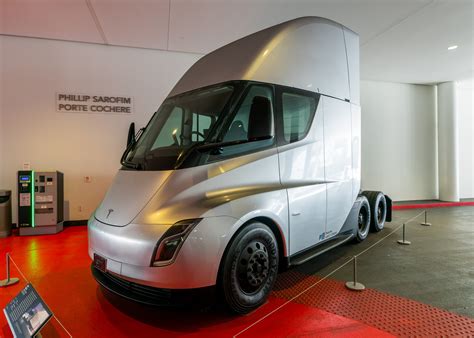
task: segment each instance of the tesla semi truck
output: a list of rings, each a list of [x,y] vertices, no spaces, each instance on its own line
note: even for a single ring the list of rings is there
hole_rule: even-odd
[[[122,166],[100,205],[88,222],[89,252],[93,276],[104,287],[129,299],[150,304],[173,304],[193,291],[205,295],[210,290],[219,295],[232,311],[242,314],[251,311],[265,302],[281,269],[303,263],[336,246],[351,240],[359,242],[366,238],[370,230],[379,232],[391,218],[391,200],[378,191],[361,191],[361,116],[359,86],[359,39],[357,34],[340,24],[321,17],[303,17],[276,25],[245,37],[214,51],[198,60],[180,79],[146,126],[136,134],[131,129],[127,148],[121,159]]]

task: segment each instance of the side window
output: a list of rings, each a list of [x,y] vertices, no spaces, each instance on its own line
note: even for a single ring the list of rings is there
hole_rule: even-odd
[[[153,145],[150,150],[155,150],[153,149],[168,147],[174,145],[176,142],[174,136],[179,140],[179,136],[181,135],[182,127],[183,116],[184,112],[182,108],[176,107],[171,111],[170,115],[162,129],[162,131],[156,139]]]
[[[274,135],[273,98],[273,88],[259,85],[254,85],[248,91],[245,97],[238,108],[227,130],[223,135],[222,142],[243,141],[250,141],[239,144],[225,146],[209,152],[206,161],[207,163],[221,160],[258,151],[258,150],[270,147],[274,144],[274,138],[265,138],[262,136]],[[271,120],[271,126],[264,122],[266,118],[266,121]]]
[[[317,103],[315,97],[283,92],[282,97],[283,128],[283,133],[286,143],[290,143],[298,141],[304,138],[308,132],[315,112]]]
[[[238,110],[224,137],[223,142],[246,140],[248,139],[249,126],[249,122],[250,114],[252,110],[252,104],[255,108],[255,97],[262,97],[266,98],[272,102],[272,91],[269,87],[259,86],[252,86],[248,92],[244,100]]]

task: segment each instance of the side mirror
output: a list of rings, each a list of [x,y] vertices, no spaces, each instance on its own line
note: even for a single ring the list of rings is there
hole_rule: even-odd
[[[136,142],[135,135],[135,123],[132,122],[130,125],[128,132],[127,143],[127,148],[129,147]]]
[[[248,141],[264,139],[269,139],[273,137],[273,128],[272,109],[271,102],[268,98],[261,96],[255,96],[253,99],[252,104],[250,108],[248,128]]]

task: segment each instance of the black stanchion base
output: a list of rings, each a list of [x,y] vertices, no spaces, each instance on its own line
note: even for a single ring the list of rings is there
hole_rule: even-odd
[[[355,283],[352,281],[350,281],[345,283],[346,288],[347,288],[354,291],[361,291],[365,290],[365,286],[362,284],[357,282]]]
[[[15,284],[19,282],[19,279],[17,278],[11,278],[9,279],[1,280],[0,283],[0,287],[4,287]]]

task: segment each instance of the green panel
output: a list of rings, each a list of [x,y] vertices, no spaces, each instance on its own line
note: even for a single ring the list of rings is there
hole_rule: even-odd
[[[31,189],[31,226],[34,227],[35,227],[35,172],[33,169],[31,176],[31,185],[30,183]]]

